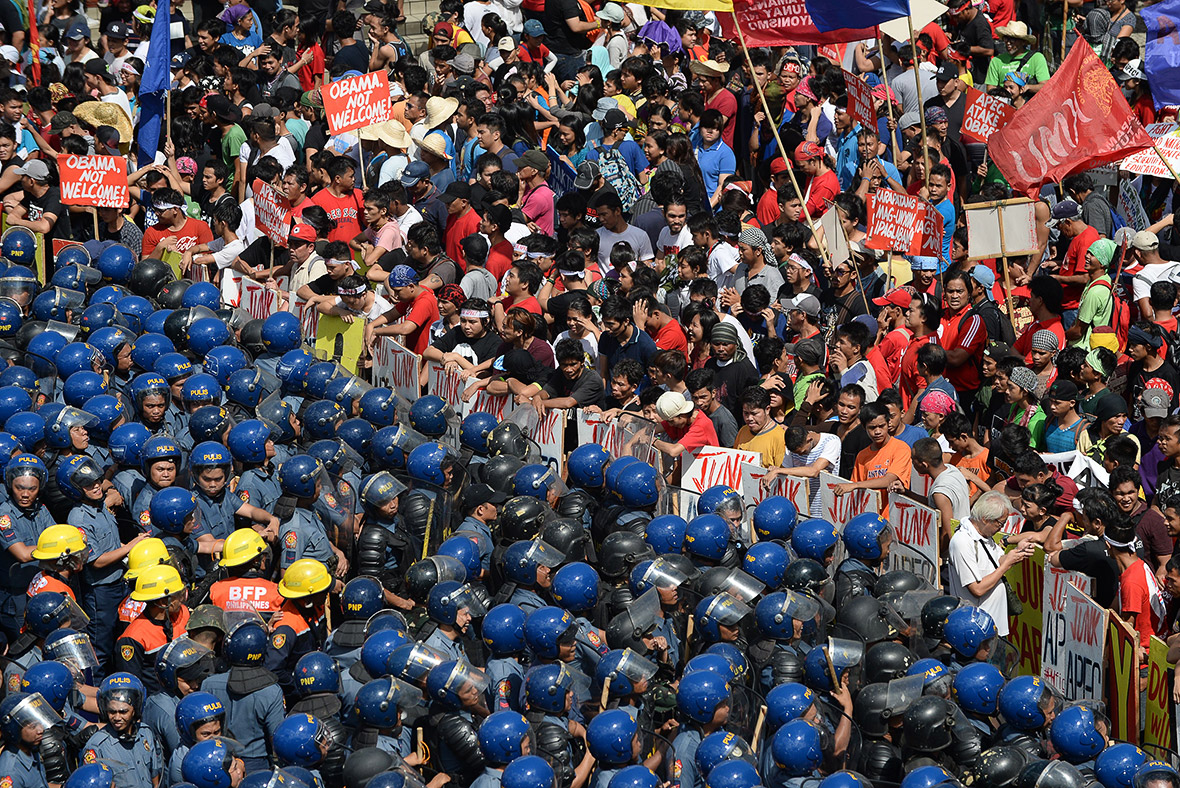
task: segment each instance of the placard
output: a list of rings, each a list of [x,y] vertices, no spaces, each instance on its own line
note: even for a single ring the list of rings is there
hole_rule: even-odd
[[[129,207],[129,193],[127,163],[123,157],[95,155],[78,155],[70,154],[58,158],[61,200],[66,205],[117,208]]]
[[[834,490],[836,485],[850,483],[847,479],[820,471],[821,517],[836,526],[837,530],[842,532],[844,524],[855,515],[865,512],[881,512],[881,501],[879,491],[875,490],[856,489],[846,495],[837,495]]]
[[[821,217],[820,224],[824,232],[825,242],[833,265],[837,265],[850,259],[851,255],[848,240],[841,226],[839,208],[833,204]]]
[[[256,178],[252,185],[254,204],[255,225],[257,230],[268,237],[276,246],[287,247],[287,239],[291,231],[291,207],[288,199],[268,184]]]
[[[1151,636],[1148,651],[1148,684],[1145,701],[1146,707],[1146,722],[1143,737],[1143,746],[1153,745],[1162,749],[1171,749],[1173,733],[1170,672],[1167,657],[1168,645],[1156,636]]]
[[[364,349],[363,332],[365,324],[361,321],[345,322],[338,315],[320,315],[318,320],[315,346],[316,354],[319,358],[338,362],[353,374],[357,374],[359,358]]]
[[[547,410],[538,423],[534,432],[530,437],[537,443],[544,461],[552,465],[559,475],[563,475],[565,458],[564,443],[566,416],[566,409],[555,408]],[[523,407],[532,407],[530,404]]]
[[[872,88],[863,80],[846,69],[843,71],[848,100],[847,111],[854,121],[861,124],[864,128],[876,131],[877,127],[877,118],[874,101],[871,94]]]
[[[1005,126],[1015,111],[1011,106],[1002,100],[969,86],[965,93],[966,102],[963,121],[960,131],[961,137],[968,141],[986,144],[992,133]]]
[[[920,255],[939,258],[939,271],[943,270],[946,265],[944,251],[944,239],[945,227],[943,215],[930,203],[924,203],[923,207]]]
[[[1130,180],[1121,177],[1118,182],[1118,200],[1117,211],[1127,223],[1131,227],[1138,231],[1146,229],[1151,223],[1144,207],[1139,193]]]
[[[474,381],[461,379],[457,372],[445,369],[443,365],[432,361],[428,366],[428,392],[442,397],[462,418],[476,411],[489,413],[501,421],[515,409],[512,398],[506,395],[491,395],[484,389],[479,390],[468,402],[463,400],[464,391]]]
[[[1018,673],[1022,675],[1041,675],[1041,658],[1045,576],[1047,569],[1052,569],[1045,560],[1045,554],[1040,546],[1036,546],[1032,555],[1009,568],[1005,574],[1005,579],[1021,603],[1022,610],[1020,614],[1009,613],[1009,633],[1007,638],[1017,650],[1019,656]]]
[[[789,499],[796,508],[799,520],[810,518],[812,492],[811,487],[813,482],[815,486],[815,497],[817,504],[819,497],[819,480],[794,476],[778,476],[766,487],[760,501],[773,496],[781,496]]]
[[[1180,171],[1180,126],[1175,121],[1149,124],[1146,129],[1160,151],[1167,159],[1172,168]],[[1120,161],[1118,165],[1120,170],[1137,174],[1170,179],[1170,173],[1154,149],[1149,148],[1138,152]]]
[[[940,587],[939,577],[940,553],[940,512],[917,502],[903,495],[889,493],[888,519],[894,530],[894,540],[890,548],[889,570],[904,569],[924,578],[934,587]]]
[[[379,71],[339,80],[323,86],[322,93],[324,108],[331,134],[336,135],[388,121],[393,118],[387,71]]]
[[[867,197],[868,227],[864,243],[867,248],[885,251],[892,251],[912,255],[918,254],[921,249],[921,236],[918,232],[923,225],[924,214],[926,203],[919,198],[886,189],[880,189]]]
[[[1006,253],[1009,257],[1030,254],[1038,250],[1035,215],[1035,204],[1030,200],[1021,198],[1013,200],[976,206],[966,206],[966,215],[968,227],[968,247],[970,251],[969,260],[992,259],[1001,257]],[[999,225],[1001,204],[1004,223],[1004,241],[1006,249],[1002,249]]]
[[[1056,575],[1046,575],[1045,610],[1041,667],[1042,677],[1060,691],[1068,701],[1099,697],[1103,691],[1104,657],[1107,623],[1105,610],[1073,584]]]
[[[567,163],[561,159],[561,154],[550,145],[545,148],[550,164],[550,176],[547,182],[554,193],[555,200],[568,192],[575,190],[574,182],[576,178],[576,171]]]
[[[278,310],[278,293],[267,288],[261,283],[251,278],[242,276],[240,283],[240,298],[239,305],[249,313],[251,317],[264,320]]]
[[[391,388],[402,401],[413,403],[420,395],[419,379],[420,357],[390,336],[378,337],[372,348],[372,377],[374,385]]]
[[[681,484],[687,491],[699,493],[715,485],[724,485],[739,490],[741,483],[742,463],[761,464],[761,453],[711,446],[706,446],[689,453],[683,467]]]
[[[1110,738],[1135,744],[1139,742],[1139,673],[1137,659],[1139,635],[1117,615],[1111,613],[1108,617],[1108,630],[1106,688],[1107,713],[1110,720]]]

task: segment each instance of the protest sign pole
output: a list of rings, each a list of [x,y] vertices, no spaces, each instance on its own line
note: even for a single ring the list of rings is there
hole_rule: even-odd
[[[998,224],[1001,249],[1001,262],[1003,270],[1005,289],[1005,294],[1009,321],[1015,334],[1016,330],[1014,311],[1012,299],[1012,291],[1005,236],[1003,216],[1003,203],[997,203]]]
[[[366,173],[364,163],[364,154],[363,139],[358,133],[358,153],[360,164],[360,168],[362,183],[362,187],[363,191],[367,191]]]
[[[1173,178],[1176,181],[1180,182],[1180,177],[1154,141],[1153,139],[1152,145],[1153,149],[1159,158]]]
[[[92,211],[93,222],[94,236],[95,241],[100,241],[99,232],[99,218],[97,212],[97,208],[93,208]]]
[[[919,106],[919,115],[921,127],[922,145],[924,168],[924,183],[928,192],[929,186],[929,175],[930,165],[928,148],[927,127],[925,119],[925,111],[920,82],[921,82],[920,65],[918,54],[917,42],[913,26],[913,19],[912,14],[907,16],[907,22],[910,38],[911,50],[914,57],[915,85]]]
[[[846,246],[848,246],[850,251],[850,258],[848,262],[853,268],[853,274],[856,278],[866,310],[866,314],[872,313],[863,284],[863,280],[859,272],[859,267],[855,252],[851,251],[851,244],[848,236],[847,231],[842,222],[838,222],[842,232],[844,234]]]
[[[877,29],[878,33],[877,37],[878,51],[881,54],[883,82],[886,90],[886,101],[888,116],[890,123],[889,130],[893,152],[893,159],[895,167],[900,159],[900,148],[897,141],[896,132],[892,127],[894,119],[893,104],[889,97],[890,93],[889,82],[887,75],[887,65],[883,50],[884,49],[879,27]]]
[[[806,200],[794,172],[794,168],[779,132],[761,85],[757,79],[752,79],[767,119],[771,121],[771,130],[785,161],[788,162],[787,170],[794,190],[801,203],[805,218],[820,248],[821,258],[831,261],[826,242],[821,240],[815,233],[814,223],[810,212],[807,207]],[[744,33],[736,11],[731,12],[733,16],[734,26],[739,36],[740,43],[750,69],[750,73],[754,74],[754,65],[744,37]]]

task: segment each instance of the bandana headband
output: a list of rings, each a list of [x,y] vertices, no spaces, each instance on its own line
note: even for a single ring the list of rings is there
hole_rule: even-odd
[[[465,309],[460,312],[460,318],[466,318],[485,319],[490,318],[490,314],[487,310]]]
[[[327,265],[351,265],[354,270],[359,270],[359,264],[353,259],[338,259],[334,258],[327,261]]]
[[[359,285],[352,288],[338,288],[338,295],[343,296],[360,296],[365,294],[368,289],[366,285]]]
[[[585,271],[574,271],[559,269],[559,274],[564,277],[568,277],[582,279],[585,277]]]
[[[1106,543],[1114,547],[1122,549],[1129,549],[1135,547],[1135,540],[1125,542],[1121,542],[1113,539],[1111,537],[1104,534],[1103,538]]]

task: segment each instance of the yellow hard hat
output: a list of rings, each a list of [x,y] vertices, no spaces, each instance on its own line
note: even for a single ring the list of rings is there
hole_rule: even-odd
[[[286,570],[279,585],[279,592],[283,597],[292,599],[306,597],[327,590],[332,585],[332,578],[326,566],[316,559],[304,558],[293,562]]]
[[[83,532],[76,527],[66,524],[56,524],[46,528],[38,538],[36,547],[32,554],[36,560],[52,560],[85,553],[87,545]]]
[[[259,534],[252,528],[242,528],[236,530],[225,539],[221,558],[219,562],[220,566],[227,567],[237,566],[247,563],[263,553],[267,550],[267,544]]]
[[[138,543],[130,551],[128,557],[128,568],[123,577],[129,580],[138,578],[145,570],[169,563],[170,557],[167,547],[161,539],[155,538],[149,538]]]
[[[180,592],[184,589],[184,584],[177,569],[169,565],[160,565],[153,567],[146,568],[137,576],[135,589],[131,594],[132,600],[144,602],[162,599]]]

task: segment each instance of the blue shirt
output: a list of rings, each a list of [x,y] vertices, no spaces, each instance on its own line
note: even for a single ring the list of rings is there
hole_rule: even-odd
[[[861,127],[859,122],[843,135],[834,134],[829,140],[835,151],[836,166],[835,170],[842,190],[848,191],[851,187],[859,165],[858,134]]]
[[[720,182],[722,176],[735,174],[736,170],[736,158],[732,150],[719,138],[711,147],[705,147],[703,140],[694,148],[704,182],[705,192],[704,196],[707,200],[714,194]]]
[[[333,557],[330,541],[321,519],[315,514],[303,509],[296,509],[291,518],[280,527],[279,540],[282,546],[280,568],[284,570],[299,558],[313,558],[326,563]]]
[[[22,750],[6,747],[0,754],[0,783],[11,788],[44,788],[47,784],[47,779],[44,767],[37,752],[29,753]]]
[[[115,785],[131,788],[151,788],[153,778],[161,776],[164,768],[163,757],[155,735],[146,725],[140,724],[134,738],[125,740],[120,738],[107,728],[100,729],[90,737],[86,744],[82,760],[89,763],[98,760],[106,760],[115,772]]]
[[[0,504],[0,586],[15,594],[24,594],[38,570],[38,564],[36,560],[21,564],[9,550],[14,544],[21,543],[30,548],[36,547],[38,537],[45,528],[54,524],[54,520],[44,505],[37,501],[32,511],[23,510],[10,500]]]
[[[943,259],[939,261],[939,272],[945,271],[951,254],[951,243],[956,223],[956,215],[953,203],[949,198],[946,198],[935,206],[943,218],[943,238],[942,253]]]
[[[67,522],[83,531],[92,561],[104,554],[122,547],[115,516],[104,506],[100,508],[87,501],[71,509],[68,515]],[[123,567],[121,562],[116,561],[102,568],[98,568],[91,562],[84,567],[83,579],[91,585],[106,585],[122,582]]]
[[[631,327],[632,335],[625,345],[620,345],[613,335],[604,332],[599,339],[599,352],[601,357],[605,358],[608,374],[619,361],[625,358],[631,358],[639,361],[645,371],[647,369],[648,361],[658,350],[653,339],[644,331],[639,330],[633,323]]]

